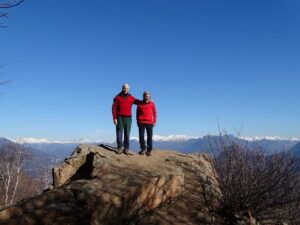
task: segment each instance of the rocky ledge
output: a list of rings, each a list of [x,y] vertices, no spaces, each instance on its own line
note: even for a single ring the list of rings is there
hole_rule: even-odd
[[[119,155],[112,149],[96,146],[80,145],[75,150],[63,163],[53,169],[53,187],[42,194],[33,198],[27,199],[5,208],[0,211],[0,225],[5,224],[11,225],[15,224],[42,225],[83,225],[87,224],[96,225],[126,225],[173,224],[177,225],[208,224],[218,224],[218,218],[209,212],[210,206],[205,207],[205,197],[201,194],[206,187],[210,191],[218,192],[217,184],[210,156],[206,154],[183,154],[173,151],[155,150],[150,157],[136,154],[126,155]],[[199,184],[199,176],[203,180],[209,180],[211,185],[207,186]]]

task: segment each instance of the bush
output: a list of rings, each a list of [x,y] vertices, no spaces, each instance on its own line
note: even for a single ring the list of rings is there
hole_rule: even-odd
[[[251,215],[262,224],[274,224],[277,222],[287,222],[290,224],[299,224],[296,217],[300,214],[300,189],[299,174],[296,169],[297,167],[295,158],[291,155],[285,152],[279,153],[272,156],[267,156],[260,148],[252,149],[246,144],[233,139],[228,136],[220,136],[219,139],[210,145],[213,150],[214,157],[213,161],[217,178],[222,195],[217,195],[209,196],[210,199],[216,198],[219,202],[218,211],[229,217],[236,214],[247,213]],[[207,181],[200,179],[201,185]]]

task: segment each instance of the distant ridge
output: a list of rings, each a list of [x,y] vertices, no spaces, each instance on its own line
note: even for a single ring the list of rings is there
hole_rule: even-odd
[[[299,143],[295,145],[291,148],[290,152],[291,151],[294,155],[296,155],[300,156],[300,143]]]
[[[50,144],[54,143],[63,144],[73,143],[75,144],[96,143],[112,143],[115,141],[109,140],[110,141],[105,140],[85,139],[63,140],[51,140],[44,138],[28,138],[25,137],[21,138],[5,138],[13,142],[20,144],[24,144],[28,143],[33,144],[40,144],[38,143],[45,144]],[[204,138],[209,136],[207,136],[198,137],[194,136],[182,135],[173,134],[173,135],[166,136],[154,135],[153,138],[154,141],[187,141],[193,139],[200,139]],[[247,141],[273,140],[274,141],[300,141],[300,138],[294,137],[290,137],[268,136],[257,136],[255,137],[238,137],[241,139]],[[138,141],[138,137],[132,137],[129,139]],[[208,135],[213,137],[216,135]]]

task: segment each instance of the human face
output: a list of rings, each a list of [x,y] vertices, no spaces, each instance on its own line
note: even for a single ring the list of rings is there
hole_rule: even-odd
[[[151,95],[147,94],[145,95],[144,96],[144,100],[146,101],[150,101],[151,97]]]
[[[127,86],[123,86],[122,89],[123,93],[128,94],[129,90],[129,87]]]

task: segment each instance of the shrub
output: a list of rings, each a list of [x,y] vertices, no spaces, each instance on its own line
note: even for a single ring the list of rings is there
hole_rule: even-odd
[[[298,224],[294,215],[300,215],[300,210],[299,206],[300,200],[300,188],[299,175],[295,158],[286,152],[282,152],[268,157],[259,147],[252,149],[246,144],[230,137],[226,135],[222,136],[220,135],[219,139],[210,145],[213,150],[214,160],[214,165],[219,186],[222,195],[215,195],[220,205],[218,210],[223,213],[228,215],[232,215],[243,212],[247,212],[263,224],[273,224],[276,222],[289,222],[289,224]],[[206,181],[201,180],[202,183]]]

